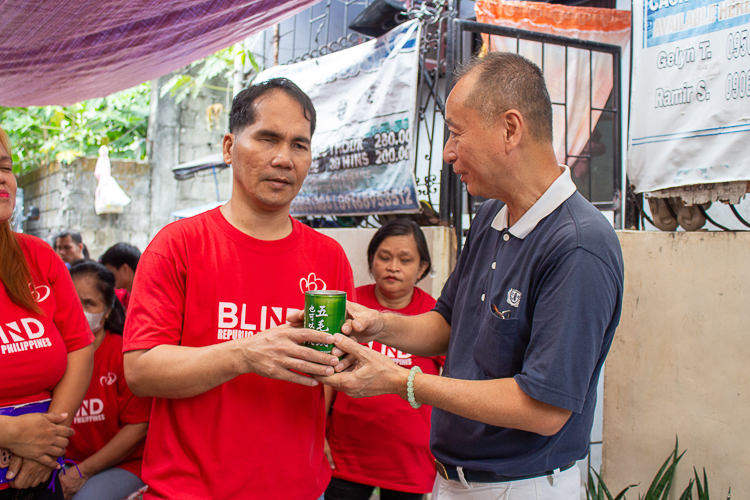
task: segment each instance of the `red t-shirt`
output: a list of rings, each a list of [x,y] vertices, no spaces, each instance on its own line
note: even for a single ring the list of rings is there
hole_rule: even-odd
[[[67,365],[67,354],[91,344],[93,337],[69,273],[63,262],[50,246],[38,238],[23,234],[16,234],[31,272],[35,297],[43,315],[24,309],[11,300],[4,286],[0,287],[0,364],[4,373],[0,380],[0,407],[15,405],[51,398],[51,392],[64,375]]]
[[[160,231],[140,258],[125,329],[124,351],[147,349],[163,344],[201,347],[245,337],[284,323],[289,310],[304,308],[304,291],[318,289],[343,290],[354,299],[352,269],[340,244],[294,220],[292,234],[280,240],[263,241],[248,236],[230,225],[218,209],[170,224]],[[210,498],[316,500],[324,491],[330,479],[330,469],[324,455],[325,408],[322,385],[310,387],[249,374],[237,377],[199,396],[181,399],[155,398],[143,463],[143,480],[150,486],[146,498],[206,499]]]
[[[101,449],[126,425],[149,422],[152,398],[140,398],[133,395],[125,380],[123,368],[122,336],[108,333],[95,352],[93,376],[81,407],[76,414],[72,426],[76,433],[71,439],[66,450],[66,458],[71,459],[78,463],[82,462]],[[140,477],[144,443],[140,443],[137,449],[116,466]]]
[[[115,294],[125,310],[127,312],[129,306],[130,298],[130,294],[127,289],[116,289]]]
[[[11,406],[52,398],[52,391],[66,372],[68,353],[83,348],[93,342],[93,337],[68,270],[58,254],[46,243],[35,237],[22,234],[15,234],[29,266],[32,278],[33,295],[44,314],[40,315],[18,305],[11,300],[4,286],[0,286],[0,365],[4,373],[0,380],[0,407]],[[8,489],[9,484],[2,483],[0,490]]]
[[[418,409],[413,409],[407,401],[394,394],[354,399],[338,391],[327,427],[327,435],[336,468],[332,471],[335,477],[354,482],[410,493],[429,493],[432,489],[436,473],[433,457],[429,448],[431,406],[423,405]],[[383,311],[391,311],[406,315],[415,315],[431,311],[437,301],[420,289],[415,287],[411,303],[403,309],[391,310],[380,305],[375,297],[375,284],[356,288],[357,302],[367,307]],[[395,363],[408,369],[415,365],[420,367],[423,373],[437,375],[444,362],[444,357],[428,357],[414,356],[375,342],[369,342],[371,348],[393,359]]]

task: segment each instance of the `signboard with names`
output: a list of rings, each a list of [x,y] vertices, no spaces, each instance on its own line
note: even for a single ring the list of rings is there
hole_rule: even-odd
[[[628,174],[638,193],[688,185],[750,180],[750,156],[747,151],[750,140],[750,0],[633,0],[633,69],[628,160]]]

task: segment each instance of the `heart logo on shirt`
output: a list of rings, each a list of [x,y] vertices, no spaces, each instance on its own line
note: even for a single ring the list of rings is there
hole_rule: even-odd
[[[105,386],[105,385],[109,386],[115,383],[117,379],[117,375],[111,372],[107,372],[109,373],[105,376],[100,377],[100,382],[101,386]]]
[[[32,295],[36,302],[40,303],[49,297],[51,291],[49,287],[44,285],[36,286],[32,291]]]
[[[316,273],[310,273],[307,278],[301,278],[300,283],[300,288],[303,294],[308,291],[325,290],[327,289],[326,285],[324,281],[316,277]]]

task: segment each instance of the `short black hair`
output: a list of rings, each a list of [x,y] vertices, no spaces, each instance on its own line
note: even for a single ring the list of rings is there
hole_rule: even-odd
[[[64,238],[66,237],[70,237],[72,242],[76,244],[81,244],[83,243],[81,234],[79,232],[72,230],[64,230],[58,234],[55,238],[55,244],[58,239]]]
[[[423,262],[427,264],[425,271],[418,277],[417,283],[431,272],[431,259],[428,246],[424,234],[418,224],[412,220],[407,218],[400,218],[389,221],[378,229],[369,244],[367,252],[368,256],[368,269],[372,269],[374,257],[379,247],[386,238],[393,236],[413,236],[420,259],[420,266]]]
[[[110,265],[119,270],[125,263],[134,271],[136,270],[141,254],[140,250],[136,247],[127,243],[120,242],[107,249],[99,259],[102,265]]]
[[[234,97],[229,118],[229,131],[234,134],[241,132],[247,126],[254,124],[257,119],[255,105],[257,100],[264,95],[275,90],[281,91],[300,104],[306,119],[310,120],[310,132],[311,138],[314,133],[316,125],[316,112],[312,102],[305,92],[290,80],[286,78],[275,78],[249,87],[241,91]]]
[[[70,237],[72,242],[76,244],[83,244],[83,248],[82,252],[84,259],[90,259],[90,255],[87,246],[83,243],[81,234],[79,232],[72,230],[65,230],[56,235],[53,246],[56,251],[56,246],[57,240],[66,237]]]
[[[466,101],[467,106],[477,110],[483,119],[485,127],[490,127],[506,110],[517,109],[526,121],[531,136],[537,140],[551,143],[553,139],[553,114],[551,101],[542,71],[537,65],[520,55],[509,52],[490,52],[480,57],[474,57],[457,71],[454,78],[455,82],[476,71],[478,75]]]
[[[97,288],[102,295],[103,302],[106,306],[111,308],[110,314],[105,322],[104,327],[109,332],[122,335],[125,321],[125,310],[123,306],[117,298],[115,292],[115,279],[113,274],[103,265],[91,260],[79,260],[72,264],[70,270],[71,278],[84,277],[94,279]]]

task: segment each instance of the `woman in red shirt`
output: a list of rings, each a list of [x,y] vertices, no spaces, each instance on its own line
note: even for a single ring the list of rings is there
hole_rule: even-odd
[[[115,294],[115,277],[105,266],[93,261],[81,261],[71,266],[70,273],[94,338],[94,373],[83,403],[73,421],[73,428],[76,433],[71,439],[65,457],[77,462],[80,475],[71,467],[61,479],[66,499],[85,500],[120,500],[144,486],[141,477],[141,463],[151,408],[152,398],[140,398],[133,395],[125,380],[123,368],[122,335],[126,313]]]
[[[63,495],[57,473],[51,482],[52,471],[59,467],[57,460],[63,453],[72,432],[70,426],[75,412],[80,405],[90,380],[93,363],[93,339],[65,265],[50,246],[38,238],[13,232],[9,223],[15,209],[16,181],[12,168],[11,145],[5,132],[0,127],[0,282],[0,363],[3,373],[0,382],[0,499],[62,499]]]
[[[336,393],[327,427],[327,454],[332,467],[332,479],[325,493],[325,500],[368,500],[376,486],[380,487],[382,500],[410,500],[423,498],[423,494],[431,491],[436,473],[434,461],[429,449],[431,407],[423,405],[417,410],[397,395],[384,395],[354,400],[342,393]],[[384,225],[376,233],[368,246],[368,265],[376,283],[356,288],[357,302],[370,308],[408,315],[415,315],[429,311],[435,306],[435,299],[414,285],[431,271],[431,261],[425,237],[418,225],[409,219],[396,219]],[[444,361],[443,357],[431,358],[414,356],[371,341],[370,347],[390,357],[396,363],[407,368],[419,366],[424,373],[438,374]]]

